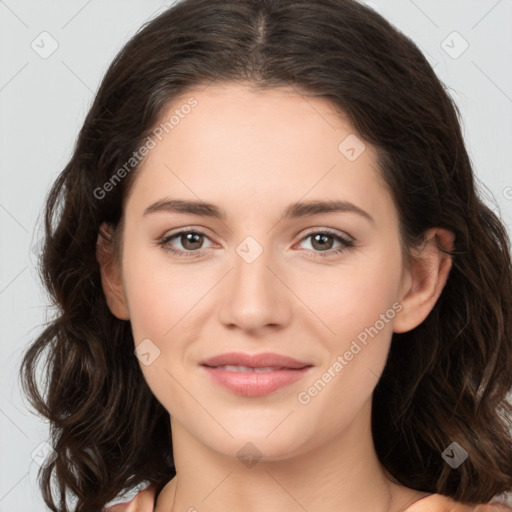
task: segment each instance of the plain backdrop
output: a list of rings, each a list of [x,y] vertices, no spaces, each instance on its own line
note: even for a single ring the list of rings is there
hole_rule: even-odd
[[[1,394],[0,403],[0,512],[46,511],[36,481],[41,444],[48,440],[48,426],[32,413],[20,393],[17,374],[22,353],[38,333],[48,314],[47,299],[39,281],[35,265],[41,234],[41,211],[49,187],[70,157],[77,134],[103,75],[114,56],[141,25],[173,3],[156,0],[70,0],[59,2],[52,0],[0,0],[0,256]],[[419,45],[440,78],[448,87],[462,113],[464,137],[485,199],[502,218],[510,230],[512,216],[512,0],[376,0],[367,2]]]

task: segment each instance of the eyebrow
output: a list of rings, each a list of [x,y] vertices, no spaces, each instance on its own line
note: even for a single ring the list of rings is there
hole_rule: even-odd
[[[290,204],[285,210],[280,220],[306,217],[324,213],[341,212],[348,212],[357,214],[365,218],[373,224],[375,224],[374,218],[367,212],[349,201],[333,201],[318,201],[298,202]],[[173,199],[169,199],[165,198],[152,204],[145,209],[143,216],[156,212],[185,213],[215,218],[223,221],[227,219],[227,215],[225,211],[214,204],[201,201],[196,201]]]

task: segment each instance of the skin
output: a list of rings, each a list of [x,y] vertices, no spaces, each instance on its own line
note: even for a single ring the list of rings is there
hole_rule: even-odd
[[[256,90],[244,84],[223,84],[193,90],[172,102],[162,120],[193,95],[199,104],[152,150],[142,165],[125,204],[121,266],[115,265],[110,246],[100,243],[98,250],[104,292],[112,314],[131,323],[136,346],[148,337],[161,353],[150,365],[140,367],[153,393],[170,414],[177,477],[171,480],[159,496],[156,512],[201,510],[207,512],[244,509],[249,512],[300,511],[346,512],[363,511],[401,511],[427,494],[394,483],[377,458],[370,429],[372,393],[384,368],[393,332],[405,332],[419,325],[432,309],[446,281],[452,260],[436,246],[453,247],[453,233],[437,228],[429,230],[426,243],[414,252],[415,259],[409,267],[402,258],[397,211],[389,192],[376,172],[376,153],[369,144],[355,161],[349,161],[337,146],[356,130],[323,98],[304,97],[291,89]],[[248,353],[275,352],[314,364],[309,374],[298,382],[262,397],[246,397],[234,394],[214,383],[198,364],[206,358],[234,350]],[[297,396],[315,383],[366,327],[372,326],[396,302],[402,308],[307,405],[299,403]],[[287,205],[300,200],[349,200],[372,216],[374,223],[353,212],[335,212],[279,221]],[[226,221],[187,213],[160,212],[142,215],[147,206],[165,197],[212,202],[227,211]],[[207,235],[188,251],[201,253],[199,257],[171,255],[157,241],[185,227]],[[328,228],[355,241],[355,246],[333,255],[341,243],[329,236],[323,249],[309,236]],[[264,251],[250,264],[235,251],[248,235],[254,238]],[[243,464],[236,454],[248,441],[254,444],[263,457],[251,468]],[[166,245],[187,251],[187,239],[178,236]]]

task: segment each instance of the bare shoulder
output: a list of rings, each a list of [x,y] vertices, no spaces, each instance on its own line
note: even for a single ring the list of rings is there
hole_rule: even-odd
[[[461,503],[452,499],[453,498],[438,494],[432,494],[414,503],[403,512],[512,512],[512,508],[504,503],[496,501],[492,501],[486,504],[474,505],[473,506]]]
[[[154,512],[167,512],[172,511],[174,503],[174,498],[176,491],[177,478],[173,477],[164,487],[159,494],[156,506]]]
[[[127,502],[119,503],[110,507],[107,507],[104,512],[154,512],[154,499],[156,492],[156,485],[151,485],[136,494],[136,495],[131,501]]]

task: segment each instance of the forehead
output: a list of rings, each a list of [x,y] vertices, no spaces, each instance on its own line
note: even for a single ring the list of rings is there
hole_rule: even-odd
[[[337,139],[356,132],[347,118],[333,103],[322,97],[313,97],[302,94],[291,88],[256,89],[248,85],[228,83],[224,84],[210,85],[201,89],[192,89],[172,101],[163,112],[160,121],[161,126],[173,118],[172,137],[168,138],[171,147],[184,145],[184,149],[197,147],[196,143],[199,139],[204,148],[220,150],[226,148],[236,150],[238,144],[243,142],[246,151],[257,147],[261,150],[261,144],[265,143],[266,155],[280,145],[298,154],[308,152],[311,145],[321,144],[322,148],[338,152]],[[195,104],[193,108],[188,107],[192,100]],[[300,144],[309,141],[306,148]],[[288,159],[293,155],[287,153]]]
[[[384,205],[382,195],[386,195],[385,185],[377,172],[376,151],[358,135],[346,117],[328,99],[300,94],[291,88],[259,90],[240,84],[218,84],[187,91],[168,105],[156,126],[163,133],[140,167],[132,192],[140,202],[147,202],[165,194],[222,203],[229,196],[231,202],[259,208],[274,201],[291,203],[306,195],[305,199],[312,199],[318,195],[335,199],[342,198],[368,203],[374,200]]]

